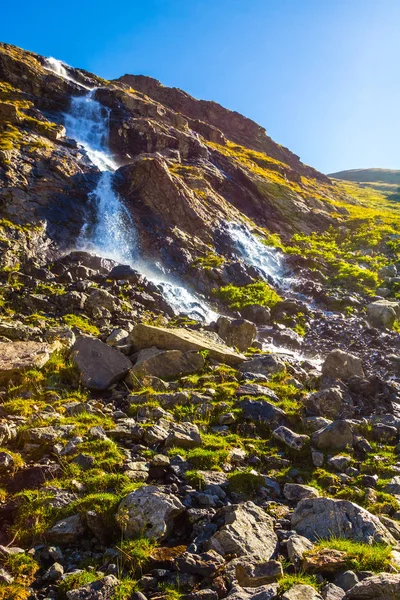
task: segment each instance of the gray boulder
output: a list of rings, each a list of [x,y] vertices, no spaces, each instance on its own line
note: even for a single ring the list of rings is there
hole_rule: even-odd
[[[273,600],[277,599],[278,585],[273,583],[259,587],[253,588],[243,588],[238,585],[234,585],[231,590],[226,599],[233,600]]]
[[[338,586],[332,583],[329,583],[322,588],[321,592],[324,599],[325,600],[345,600],[345,595],[346,595],[344,590]]]
[[[144,535],[150,539],[163,540],[169,535],[173,528],[175,518],[184,511],[184,507],[178,498],[172,494],[167,494],[163,492],[155,486],[144,486],[128,494],[121,502],[118,508],[117,515],[117,522],[128,538],[134,537],[140,535]]]
[[[247,560],[241,560],[236,563],[236,577],[240,586],[253,588],[262,586],[276,581],[283,576],[283,570],[281,562],[273,560],[255,563],[251,558]]]
[[[285,424],[287,421],[286,412],[267,401],[247,400],[238,401],[237,406],[243,410],[243,418],[255,422],[263,422],[271,426],[274,424],[277,425]]]
[[[202,439],[197,425],[189,422],[183,422],[181,423],[175,423],[170,426],[170,432],[166,440],[166,446],[176,446],[182,448],[192,448],[202,446]]]
[[[292,502],[297,502],[303,499],[310,498],[314,498],[319,497],[319,493],[317,489],[311,486],[306,485],[302,484],[290,483],[284,484],[283,492],[283,496],[288,500]]]
[[[395,544],[394,538],[378,518],[363,508],[347,500],[336,500],[329,498],[314,498],[300,501],[293,514],[291,520],[292,528],[298,533],[313,541],[320,539],[328,539],[334,536],[341,537],[369,544],[378,543]]]
[[[277,358],[271,354],[264,354],[266,355],[255,356],[251,359],[246,361],[240,365],[239,370],[243,373],[252,373],[264,375],[270,375],[281,371],[285,368],[285,364],[283,360]]]
[[[309,585],[297,584],[290,589],[281,596],[281,600],[323,600],[322,596],[319,593],[315,588]]]
[[[261,305],[255,304],[246,307],[242,309],[240,313],[243,318],[248,320],[258,325],[266,325],[270,322],[271,316],[271,312],[269,308]]]
[[[127,384],[132,383],[136,381],[138,376],[151,375],[163,379],[173,378],[179,375],[184,375],[200,371],[204,366],[205,362],[203,356],[196,352],[183,352],[179,350],[169,350],[165,351],[152,347],[140,351],[137,355],[136,361],[127,378]]]
[[[354,415],[354,408],[352,399],[350,395],[338,385],[336,386],[332,386],[309,394],[303,401],[308,413],[334,420],[339,419],[348,418]]]
[[[82,383],[88,388],[98,390],[104,390],[113,383],[124,378],[125,376],[132,367],[131,361],[123,354],[118,350],[104,343],[100,340],[89,336],[80,336],[72,347],[71,358],[80,371]]]
[[[346,421],[338,420],[318,430],[312,434],[311,440],[313,445],[319,449],[324,450],[343,450],[353,444],[353,433],[350,424]]]
[[[364,374],[361,359],[349,353],[343,351],[339,349],[335,349],[327,355],[327,356],[322,367],[322,374],[323,376],[346,381],[355,376],[364,377]]]
[[[224,316],[220,316],[217,322],[217,330],[218,334],[228,345],[241,351],[246,351],[251,346],[257,335],[257,328],[255,324],[245,319],[230,319]]]
[[[394,323],[400,312],[400,305],[398,302],[394,302],[387,300],[378,300],[367,305],[367,317],[369,321],[373,326],[383,328],[392,328]]]
[[[369,577],[361,581],[348,591],[346,596],[346,600],[395,600],[400,598],[400,574],[379,573],[380,574]]]
[[[212,536],[208,543],[209,548],[214,550],[224,556],[228,554],[235,554],[239,556],[251,555],[260,560],[269,560],[273,555],[276,549],[277,543],[277,537],[273,527],[274,523],[272,518],[259,507],[250,501],[239,505],[229,505],[221,509],[221,515],[224,521],[224,525]]]
[[[273,437],[287,446],[292,449],[298,451],[302,450],[307,443],[309,442],[310,438],[308,435],[298,434],[294,432],[285,426],[281,426],[273,431]]]
[[[50,541],[58,545],[63,545],[75,542],[83,534],[85,529],[80,514],[75,514],[59,521],[46,532],[46,538]]]

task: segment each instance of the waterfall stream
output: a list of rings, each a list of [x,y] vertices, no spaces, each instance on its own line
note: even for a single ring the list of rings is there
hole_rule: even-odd
[[[79,249],[87,250],[108,258],[112,258],[121,263],[130,265],[158,285],[166,300],[177,314],[183,313],[190,317],[209,322],[217,318],[217,314],[199,297],[191,293],[184,287],[175,283],[155,265],[149,265],[141,259],[138,247],[138,237],[131,215],[113,188],[113,175],[119,165],[115,161],[108,147],[109,119],[109,110],[94,99],[96,88],[90,89],[71,78],[62,62],[49,57],[45,67],[57,75],[75,83],[88,90],[85,95],[71,98],[70,111],[63,116],[68,137],[74,139],[86,152],[89,159],[99,170],[101,174],[97,185],[90,197],[94,207],[95,219],[94,223],[85,223],[78,241]]]

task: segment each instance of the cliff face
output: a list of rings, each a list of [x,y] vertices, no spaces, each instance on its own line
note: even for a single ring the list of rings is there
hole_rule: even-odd
[[[245,219],[267,229],[287,236],[297,231],[309,232],[323,229],[335,221],[331,200],[341,196],[326,176],[302,164],[297,156],[272,141],[261,127],[252,121],[213,102],[199,101],[176,89],[163,87],[159,82],[147,77],[126,75],[111,83],[78,69],[67,68],[69,79],[60,77],[48,70],[44,58],[6,44],[0,44],[0,126],[3,134],[0,149],[0,198],[3,215],[20,223],[46,221],[48,234],[61,249],[73,245],[83,225],[92,219],[89,198],[99,178],[99,172],[78,145],[64,134],[65,112],[69,110],[71,98],[88,93],[77,83],[96,88],[95,98],[109,110],[109,145],[120,165],[113,182],[122,196],[136,226],[142,251],[148,258],[161,259],[174,269],[185,270],[185,265],[213,250],[224,252],[219,242],[221,230],[226,222]]]

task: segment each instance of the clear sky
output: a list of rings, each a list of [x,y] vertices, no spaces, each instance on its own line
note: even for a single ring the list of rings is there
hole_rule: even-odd
[[[46,0],[5,0],[1,9],[0,39],[39,53],[61,59],[73,66],[84,68],[106,78],[115,78],[126,73],[145,74],[156,78],[166,85],[179,87],[199,98],[214,100],[253,119],[265,127],[271,137],[301,156],[302,160],[324,172],[363,167],[382,167],[400,169],[399,141],[400,137],[400,0],[108,0],[72,0],[55,2]]]

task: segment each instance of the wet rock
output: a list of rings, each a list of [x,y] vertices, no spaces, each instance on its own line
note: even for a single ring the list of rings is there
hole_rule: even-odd
[[[246,351],[251,346],[257,335],[257,328],[255,324],[244,319],[236,319],[232,320],[227,317],[221,316],[217,322],[217,331],[219,335],[228,345],[241,351]]]
[[[322,450],[343,450],[348,447],[351,447],[353,443],[353,433],[350,424],[346,421],[341,421],[339,420],[332,423],[312,434],[311,440],[313,445]]]
[[[310,438],[309,436],[296,433],[284,426],[280,426],[272,432],[273,437],[292,449],[298,451],[302,450],[307,443],[309,442]]]
[[[269,560],[275,552],[277,541],[277,537],[273,528],[273,519],[253,503],[249,501],[243,504],[226,506],[221,511],[221,516],[224,520],[224,524],[209,540],[208,547],[216,551],[223,556],[227,554],[235,554],[239,556],[252,555],[260,560]]]
[[[72,349],[71,357],[74,362],[80,371],[82,382],[87,388],[98,390],[104,390],[113,383],[123,378],[128,372],[132,365],[131,361],[117,349],[109,346],[98,339],[87,336],[82,336],[77,339]]]
[[[197,352],[183,352],[179,350],[171,350],[163,351],[156,348],[152,347],[140,351],[137,355],[136,361],[134,365],[131,369],[127,377],[127,383],[131,384],[139,377],[149,375],[164,379],[172,378],[183,375],[194,373],[203,369],[205,362],[203,356]]]
[[[364,374],[361,359],[351,354],[338,349],[336,349],[329,353],[324,362],[322,369],[322,374],[323,376],[346,381],[355,376],[364,377]]]
[[[241,561],[236,563],[236,577],[240,586],[245,587],[256,588],[276,581],[283,576],[283,570],[282,565],[279,561],[273,560],[259,563],[255,563],[251,560],[246,561]]]
[[[169,329],[142,324],[135,326],[129,336],[129,340],[137,351],[154,346],[160,349],[169,350],[179,350],[183,352],[208,350],[210,357],[233,366],[241,363],[245,360],[245,357],[233,351],[228,347],[202,332],[185,330],[180,328],[173,328]]]
[[[175,518],[184,511],[184,507],[176,496],[172,494],[167,494],[163,492],[155,486],[144,486],[127,495],[121,502],[118,508],[117,517],[118,522],[127,537],[134,537],[138,535],[144,535],[150,539],[161,540],[165,539],[170,533],[173,527]]]
[[[291,521],[292,528],[298,533],[313,541],[334,536],[347,538],[366,543],[394,543],[394,538],[378,518],[359,506],[347,500],[336,500],[328,498],[301,499],[294,512]]]
[[[400,574],[396,574],[380,573],[380,574],[369,577],[358,583],[347,592],[346,599],[349,600],[391,600],[400,597]]]

